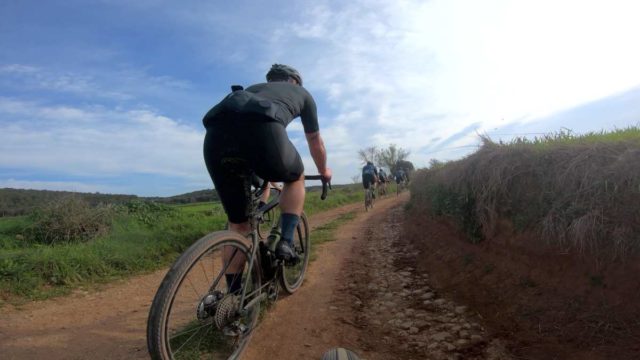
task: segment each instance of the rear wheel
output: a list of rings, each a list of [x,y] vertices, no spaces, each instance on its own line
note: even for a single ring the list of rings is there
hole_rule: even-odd
[[[344,348],[333,348],[325,353],[322,358],[322,360],[358,360],[360,359],[356,354],[349,350]]]
[[[308,222],[305,214],[303,213],[300,218],[294,237],[294,249],[301,260],[295,265],[283,265],[280,277],[280,283],[283,289],[289,294],[293,294],[302,284],[309,261],[311,246],[310,248],[309,229]]]
[[[198,359],[202,358],[223,359],[237,359],[250,339],[252,331],[257,324],[260,302],[255,300],[253,306],[246,308],[246,304],[260,295],[259,265],[255,262],[250,273],[248,261],[250,252],[247,239],[234,232],[222,231],[206,235],[195,243],[180,256],[165,276],[152,303],[147,326],[147,344],[152,359]],[[241,270],[236,278],[229,278],[231,282],[240,281],[241,285],[240,290],[229,291],[225,274],[229,263],[237,265]],[[244,303],[240,304],[241,288],[247,286]]]
[[[368,211],[369,207],[369,197],[368,190],[365,190],[365,200],[364,198],[365,211]]]

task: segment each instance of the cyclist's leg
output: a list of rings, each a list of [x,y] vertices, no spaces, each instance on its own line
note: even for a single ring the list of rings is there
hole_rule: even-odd
[[[281,222],[281,230],[282,238],[285,242],[278,244],[279,253],[285,260],[288,258],[294,261],[297,256],[290,248],[293,243],[294,232],[298,224],[303,208],[305,196],[305,190],[303,173],[304,167],[299,154],[289,139],[283,125],[278,122],[259,122],[251,131],[255,131],[252,152],[255,170],[258,175],[271,181],[283,181],[284,185],[280,198]]]
[[[219,123],[207,129],[204,144],[204,156],[207,169],[213,181],[218,195],[227,215],[230,229],[246,236],[251,230],[248,220],[250,197],[250,184],[248,162],[244,159],[236,141],[238,134],[234,128],[224,123]],[[223,248],[223,257],[226,263],[230,262],[225,274],[229,293],[239,291],[241,285],[241,276],[246,259],[244,255],[234,256],[231,249]]]

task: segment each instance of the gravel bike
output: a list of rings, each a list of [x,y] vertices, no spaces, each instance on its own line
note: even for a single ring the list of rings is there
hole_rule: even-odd
[[[379,181],[377,189],[378,193],[379,196],[381,197],[386,195],[387,191],[387,181],[385,180],[383,181]]]
[[[370,184],[368,189],[365,189],[365,212],[374,207],[373,206],[375,198],[374,197],[374,193],[373,184]]]
[[[265,240],[259,236],[259,225],[266,223],[266,216],[279,205],[279,195],[263,206],[258,207],[258,200],[265,188],[259,187],[251,193],[250,221],[252,232],[247,236],[228,230],[214,232],[204,236],[187,249],[176,261],[165,276],[152,302],[147,325],[147,342],[149,353],[153,359],[238,359],[246,347],[258,322],[262,305],[269,301],[275,301],[281,288],[291,295],[301,286],[308,265],[310,252],[309,228],[307,218],[303,212],[295,233],[294,248],[301,260],[296,264],[286,264],[275,257],[275,248],[280,238],[279,221],[270,222],[270,234]],[[322,180],[323,188],[321,198],[325,200],[330,184],[318,175],[304,177],[309,180]],[[242,271],[231,275],[227,273],[232,263],[236,269],[239,263]],[[234,283],[238,285],[236,290],[231,291]]]

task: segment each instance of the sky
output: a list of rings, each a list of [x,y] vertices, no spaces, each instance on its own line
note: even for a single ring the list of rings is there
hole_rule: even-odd
[[[362,166],[356,151],[371,146],[397,145],[411,152],[409,159],[417,167],[427,166],[430,159],[454,160],[476,151],[481,133],[500,141],[569,129],[575,134],[640,125],[640,49],[638,42],[640,2],[628,1],[403,0],[392,1],[364,0],[235,1],[77,0],[54,1],[2,0],[0,8],[0,187],[134,194],[144,196],[168,196],[213,187],[202,158],[203,115],[229,92],[231,84],[249,85],[261,82],[272,63],[285,63],[298,69],[318,106],[319,121],[335,183],[349,183]],[[307,174],[317,173],[306,144],[300,121],[296,119],[286,130],[303,157]]]

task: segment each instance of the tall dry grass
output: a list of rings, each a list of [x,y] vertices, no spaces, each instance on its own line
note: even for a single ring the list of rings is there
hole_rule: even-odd
[[[463,228],[476,240],[494,236],[500,220],[508,218],[519,231],[533,231],[542,242],[592,256],[600,260],[622,259],[640,252],[640,128],[631,128],[614,132],[576,136],[564,133],[531,140],[517,139],[509,143],[496,143],[485,137],[479,150],[466,158],[440,166],[418,171],[412,185],[412,198],[417,203],[430,208],[436,213],[455,217]]]

